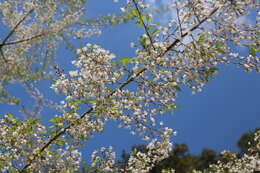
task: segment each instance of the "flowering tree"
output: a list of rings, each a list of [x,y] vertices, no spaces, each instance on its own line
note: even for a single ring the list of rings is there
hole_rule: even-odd
[[[223,158],[215,164],[210,165],[209,169],[202,171],[192,171],[195,173],[199,173],[206,172],[204,173],[213,172],[219,173],[226,172],[234,173],[239,172],[259,172],[260,170],[260,157],[259,153],[260,149],[260,131],[258,130],[254,133],[254,137],[253,141],[256,145],[250,144],[249,145],[248,153],[243,155],[240,159],[237,155],[238,154],[227,151],[224,151],[221,153]]]
[[[111,148],[103,148],[99,151],[95,151],[92,156],[92,165],[101,171],[124,172],[148,172],[158,162],[167,157],[172,147],[170,136],[176,134],[173,130],[163,125],[160,121],[160,115],[164,114],[169,110],[176,109],[175,98],[181,87],[189,87],[195,92],[200,90],[216,72],[218,64],[229,64],[241,67],[246,71],[259,71],[259,23],[249,24],[242,19],[255,10],[258,3],[254,0],[215,0],[178,1],[172,0],[169,8],[174,15],[169,18],[166,26],[155,23],[152,16],[152,11],[148,4],[140,0],[127,0],[120,16],[110,15],[88,21],[84,17],[86,2],[82,0],[60,1],[45,0],[31,1],[8,0],[0,1],[1,13],[1,20],[8,33],[2,40],[0,48],[2,66],[0,73],[1,77],[0,81],[1,101],[8,101],[16,104],[19,100],[8,95],[5,89],[10,83],[17,82],[26,87],[38,100],[41,105],[52,105],[52,103],[44,99],[31,83],[36,80],[54,80],[52,87],[57,93],[65,95],[65,99],[56,108],[62,109],[62,113],[50,119],[52,126],[44,126],[35,115],[40,114],[39,107],[28,118],[21,120],[8,113],[0,120],[0,139],[1,143],[0,166],[2,172],[75,172],[79,167],[82,155],[75,149],[92,135],[104,131],[104,125],[110,120],[116,121],[119,127],[130,129],[132,134],[139,134],[143,140],[148,140],[147,153],[135,152],[131,155],[126,168],[121,170],[114,167],[115,155]],[[136,50],[136,56],[120,58],[97,45],[88,44],[75,50],[71,41],[73,35],[78,39],[100,33],[96,26],[124,22],[132,19],[145,33],[138,38],[139,43],[131,43]],[[56,59],[55,53],[61,41],[67,42],[69,47],[75,51],[76,59],[71,63],[78,69],[67,73],[53,65]],[[230,46],[248,47],[248,57],[243,57],[236,53],[231,52]]]

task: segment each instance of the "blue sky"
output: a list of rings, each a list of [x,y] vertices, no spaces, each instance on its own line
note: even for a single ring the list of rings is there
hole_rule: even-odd
[[[240,68],[230,65],[219,66],[219,74],[205,86],[202,92],[192,95],[190,90],[186,89],[179,93],[177,100],[177,104],[181,108],[172,114],[165,117],[166,125],[177,131],[177,136],[172,138],[173,142],[180,143],[184,143],[188,144],[192,153],[199,153],[201,149],[206,147],[221,151],[225,149],[235,151],[237,151],[236,142],[243,133],[260,126],[260,91],[260,81],[259,74],[254,73],[246,73]],[[135,49],[130,48],[130,42],[135,42],[137,37],[143,34],[143,30],[139,28],[132,22],[125,24],[121,24],[117,26],[107,26],[102,28],[102,35],[97,37],[88,38],[84,42],[88,42],[98,44],[114,53],[119,57],[133,57]],[[104,133],[98,135],[91,139],[84,148],[84,158],[89,158],[90,154],[93,150],[98,149],[103,146],[107,146],[112,145],[119,156],[123,149],[129,151],[130,147],[135,144],[139,144],[143,143],[139,137],[131,135],[124,129],[118,129],[114,123],[109,123],[106,127]],[[89,0],[87,16],[90,17],[109,13],[120,12],[121,3],[113,3],[113,0]],[[58,54],[58,64],[66,70],[72,67],[70,62],[73,60],[73,55],[68,53],[62,47]],[[42,82],[37,84],[45,96],[50,98],[54,98],[54,92],[49,90],[50,82]],[[27,100],[28,94],[14,85],[13,85],[8,88],[12,94],[21,96]],[[44,110],[41,117],[46,121],[55,114],[50,110]],[[0,107],[0,112],[3,113],[7,111],[12,112],[17,112],[10,106],[3,104]],[[32,101],[26,101],[25,104],[30,105]]]

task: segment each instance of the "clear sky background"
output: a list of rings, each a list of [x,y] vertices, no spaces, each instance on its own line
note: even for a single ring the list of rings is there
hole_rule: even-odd
[[[237,151],[236,142],[243,133],[260,126],[260,74],[254,73],[246,73],[240,68],[230,65],[218,66],[219,70],[219,74],[204,87],[202,92],[195,95],[191,95],[191,90],[185,89],[179,93],[176,104],[180,106],[180,109],[165,117],[166,123],[165,125],[170,127],[177,131],[177,136],[172,138],[173,142],[189,144],[188,145],[192,153],[198,153],[205,147],[219,151],[228,150]],[[143,29],[138,28],[133,22],[126,24],[121,24],[117,26],[107,26],[102,28],[102,35],[97,37],[92,37],[83,41],[88,44],[88,42],[98,44],[114,53],[119,57],[133,57],[135,49],[130,48],[130,42],[135,42],[137,37],[143,34]],[[89,158],[89,154],[94,150],[104,146],[112,145],[119,156],[123,149],[129,151],[132,145],[144,143],[140,138],[129,134],[128,130],[122,129],[118,129],[115,123],[109,123],[106,127],[104,133],[98,135],[91,139],[84,148],[84,158]],[[113,3],[113,0],[89,0],[87,17],[94,17],[100,15],[109,13],[120,12],[121,3]],[[68,53],[62,47],[57,55],[60,67],[66,70],[72,67],[70,63],[73,59],[73,55]],[[33,101],[28,98],[28,94],[15,85],[13,85],[8,88],[13,94],[23,97],[26,105],[30,105]],[[54,98],[54,92],[48,88],[50,87],[50,82],[42,82],[37,84],[46,98]],[[0,104],[0,113],[9,112],[18,113],[12,106],[4,104]],[[45,122],[55,114],[52,110],[44,110],[41,116]]]

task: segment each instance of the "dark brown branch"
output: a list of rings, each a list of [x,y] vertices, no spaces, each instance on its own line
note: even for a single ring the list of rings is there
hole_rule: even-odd
[[[7,40],[13,35],[15,31],[23,21],[27,18],[29,14],[33,12],[34,9],[31,9],[28,13],[23,16],[23,17],[14,27],[4,39],[0,45],[0,53],[6,63],[7,61],[7,60],[4,55],[2,48],[2,47],[6,45]]]
[[[143,20],[141,12],[136,1],[137,0],[133,0],[133,2],[138,13],[138,17],[141,21],[147,35],[149,39],[151,46],[152,44],[153,49],[155,49],[155,47],[153,45],[153,41],[151,35],[150,35],[148,27],[146,25]]]
[[[39,37],[46,36],[44,35],[48,34],[48,32],[43,32],[37,35],[33,36],[32,37],[19,40],[9,42],[3,43],[0,44],[0,48],[2,46],[3,48],[3,46],[16,44],[23,43],[23,42],[30,41]]]
[[[5,63],[7,63],[8,62],[4,55],[2,48],[0,48],[0,53]]]
[[[188,32],[184,33],[182,37],[180,39],[176,39],[167,49],[158,56],[159,57],[163,56],[181,41],[181,39],[182,39],[188,35],[188,33],[193,31],[196,29],[203,23],[219,9],[220,8],[215,8],[209,13],[210,14],[206,17],[200,22],[191,28]],[[134,74],[124,82],[115,89],[104,98],[108,98],[115,94],[118,90],[121,90],[135,79],[142,75],[147,69],[147,68],[143,67],[140,71],[135,74]],[[46,142],[41,148],[39,153],[41,153],[47,148],[57,139],[62,135],[69,129],[75,125],[73,122],[72,124],[70,124],[57,133]],[[37,156],[35,154],[32,159],[19,171],[22,173],[22,172],[24,173],[28,167],[32,164],[34,160]],[[78,120],[81,120],[94,110],[93,107],[92,107],[82,114]]]
[[[5,38],[1,44],[0,43],[0,48],[6,45],[5,43],[6,43],[9,38],[13,35],[15,31],[24,20],[28,17],[30,13],[32,13],[34,9],[31,9],[28,13],[23,16],[23,17],[14,27]]]
[[[183,35],[182,27],[179,14],[179,8],[177,6],[177,1],[176,4],[176,9],[178,22],[180,30],[181,36]]]
[[[170,50],[185,37],[189,34],[187,33],[189,33],[195,30],[208,19],[220,8],[217,7],[213,9],[207,16],[208,17],[206,17],[197,24],[194,26],[187,32],[182,35],[181,38],[177,38],[171,45],[167,47],[166,51],[161,54],[161,56],[163,56]]]

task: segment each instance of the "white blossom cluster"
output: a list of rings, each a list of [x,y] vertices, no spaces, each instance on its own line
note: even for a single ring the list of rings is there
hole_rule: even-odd
[[[91,36],[100,33],[97,27],[93,28],[94,27],[83,26],[79,30],[78,24],[84,14],[86,2],[85,0],[59,1],[48,0],[44,1],[24,0],[6,0],[0,2],[1,30],[2,32],[0,40],[0,60],[1,64],[0,75],[0,92],[2,97],[5,97],[6,93],[6,85],[15,82],[22,83],[35,80],[51,78],[52,72],[52,65],[55,58],[55,52],[60,44],[74,36],[79,39]],[[4,101],[12,102],[7,96]]]
[[[115,166],[115,154],[116,153],[112,152],[112,147],[107,148],[103,147],[98,151],[94,151],[92,154],[92,166],[96,168],[97,170],[102,171],[108,171],[120,173],[128,172],[139,173],[145,173],[152,169],[156,164],[157,163],[164,159],[168,157],[172,149],[172,144],[171,144],[169,136],[166,134],[164,134],[161,141],[156,140],[158,139],[153,139],[147,146],[147,153],[137,152],[132,153],[128,161],[127,166],[126,168],[122,169]]]
[[[76,146],[81,143],[82,140],[85,140],[91,137],[93,133],[98,132],[102,132],[104,129],[105,122],[103,119],[95,118],[94,118],[90,116],[86,116],[82,119],[79,114],[75,113],[64,113],[63,115],[57,116],[53,119],[53,121],[55,125],[55,127],[64,129],[72,124],[74,124],[67,131],[69,135],[65,138],[65,137],[63,138],[69,140],[63,144],[67,144],[66,143],[72,144]]]
[[[92,166],[97,168],[98,170],[107,171],[113,171],[113,169],[115,162],[115,152],[112,151],[113,149],[111,145],[109,148],[102,147],[100,150],[101,151],[94,151],[91,156],[92,162]]]
[[[83,98],[90,99],[101,99],[112,90],[107,86],[117,82],[119,77],[124,74],[119,72],[115,72],[111,71],[113,67],[112,59],[114,59],[115,55],[110,53],[106,50],[99,47],[101,46],[87,44],[86,47],[77,50],[77,54],[78,56],[77,60],[72,62],[76,67],[80,68],[80,71],[70,71],[68,79],[64,74],[58,79],[52,87],[58,92],[62,92],[66,95],[68,100],[73,99]]]
[[[58,145],[53,148],[49,148],[42,152],[41,147],[46,140],[47,131],[45,127],[38,123],[36,119],[30,119],[24,122],[13,118],[12,115],[8,114],[4,118],[0,120],[0,139],[1,143],[0,154],[0,168],[1,172],[10,172],[8,171],[18,172],[20,168],[22,168],[26,162],[34,161],[28,169],[33,172],[38,171],[36,172],[46,171],[50,172],[61,171],[74,171],[78,169],[80,165],[81,157],[81,153],[74,149],[71,149],[68,145],[66,148],[62,148]]]
[[[155,115],[159,113],[163,114],[165,112],[169,109],[175,108],[174,100],[175,102],[176,82],[168,85],[164,82],[160,83],[159,81],[145,81],[145,83],[138,81],[137,91],[131,91],[127,89],[115,89],[115,84],[120,84],[120,80],[124,74],[123,68],[114,68],[115,64],[112,60],[116,57],[112,54],[96,45],[87,44],[86,47],[77,50],[78,58],[72,63],[81,70],[70,71],[68,77],[64,74],[61,75],[52,86],[58,93],[63,92],[66,96],[66,102],[65,106],[69,106],[71,108],[77,108],[78,104],[83,103],[93,107],[93,112],[90,112],[97,117],[101,117],[105,119],[112,119],[121,120],[119,126],[131,129],[133,134],[137,133],[149,140],[149,135],[154,135],[153,132],[156,128]],[[156,105],[158,109],[154,109]],[[70,120],[74,118],[66,118]],[[86,125],[88,123],[81,123]],[[151,132],[151,134],[146,134]]]
[[[134,172],[146,173],[150,171],[155,165],[155,164],[168,157],[170,152],[172,149],[172,145],[170,141],[169,136],[165,135],[162,137],[162,141],[157,141],[157,139],[153,139],[147,146],[147,148],[148,152],[146,153],[138,152],[131,155],[127,164],[127,166],[126,170],[130,172]]]
[[[216,72],[215,66],[222,63],[229,64],[233,64],[241,67],[248,71],[259,71],[259,63],[260,59],[256,53],[258,49],[259,41],[257,35],[259,35],[259,22],[255,24],[249,24],[245,22],[237,22],[241,17],[250,14],[250,9],[257,5],[255,1],[238,1],[234,2],[228,1],[214,1],[205,0],[201,1],[180,1],[182,2],[171,1],[167,4],[173,4],[169,7],[176,13],[173,19],[169,21],[168,26],[161,26],[151,41],[151,34],[147,33],[141,37],[142,49],[136,50],[137,56],[135,59],[135,70],[138,71],[141,65],[148,68],[152,76],[144,77],[147,86],[153,80],[159,88],[167,89],[167,91],[173,95],[172,87],[178,84],[184,85],[192,89],[195,92],[200,90]],[[238,46],[252,50],[251,54],[246,57],[239,55],[234,58],[229,47],[230,42]],[[141,1],[137,1],[140,6]],[[151,16],[149,13],[147,16]],[[259,17],[256,20],[258,21]]]
[[[5,61],[14,64],[23,61],[25,57],[20,55],[23,55],[30,50],[36,49],[38,45],[44,41],[46,41],[46,48],[49,48],[51,50],[56,47],[56,41],[61,38],[56,32],[67,32],[68,34],[69,27],[77,22],[82,14],[82,7],[83,1],[72,1],[68,3],[64,2],[64,4],[59,4],[59,2],[51,1],[45,1],[37,2],[29,0],[23,1],[15,1],[11,0],[9,1],[4,1],[0,3],[1,13],[1,21],[5,26],[7,30],[13,32],[11,36],[6,40],[2,43],[1,48],[5,57]],[[62,5],[65,7],[62,9],[57,6]],[[15,54],[19,54],[19,56],[15,56]],[[72,9],[69,12],[68,8]]]

